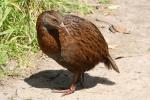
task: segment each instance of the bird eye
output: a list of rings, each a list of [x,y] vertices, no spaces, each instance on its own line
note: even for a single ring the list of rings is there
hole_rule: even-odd
[[[57,19],[53,19],[53,20],[56,24],[58,22]]]

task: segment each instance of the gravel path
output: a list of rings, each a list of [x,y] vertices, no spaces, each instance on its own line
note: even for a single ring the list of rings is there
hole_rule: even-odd
[[[113,57],[113,58],[120,57],[124,57],[116,60],[116,62],[120,69],[121,74],[118,74],[113,71],[109,71],[105,68],[103,64],[97,65],[94,69],[90,71],[85,74],[85,89],[83,89],[78,86],[78,90],[74,93],[70,95],[63,97],[58,93],[51,93],[52,89],[59,87],[69,86],[71,79],[71,73],[64,69],[53,60],[48,58],[44,59],[39,59],[37,62],[38,68],[35,73],[28,76],[24,78],[9,78],[1,82],[0,87],[0,100],[85,100],[144,100],[150,100],[150,67],[150,24],[150,0],[117,0],[113,3],[120,6],[114,12],[114,14],[109,15],[105,16],[102,14],[97,14],[87,15],[86,18],[90,20],[94,23],[100,28],[106,39],[109,45],[114,46],[110,51]],[[96,21],[96,19],[104,20],[115,25],[123,25],[127,30],[130,34],[115,33],[111,33],[108,29],[108,25],[104,24],[102,29],[102,22]]]

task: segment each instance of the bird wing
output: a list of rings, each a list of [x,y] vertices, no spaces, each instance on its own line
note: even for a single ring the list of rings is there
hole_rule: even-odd
[[[63,57],[65,61],[77,64],[79,63],[80,65],[89,64],[89,65],[93,63],[93,60],[98,63],[100,58],[103,55],[101,54],[105,54],[108,52],[107,49],[107,44],[104,38],[101,33],[95,25],[89,21],[84,19],[77,16],[71,15],[69,15],[64,18],[64,23],[69,32],[69,34],[65,33],[67,32],[62,32],[61,35],[62,38],[60,39],[61,41],[61,54]]]

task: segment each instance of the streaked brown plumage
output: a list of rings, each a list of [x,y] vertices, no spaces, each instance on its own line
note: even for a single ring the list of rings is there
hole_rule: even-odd
[[[44,53],[66,68],[74,74],[74,77],[71,85],[69,89],[60,92],[64,92],[64,95],[72,93],[75,91],[77,82],[82,78],[83,78],[84,72],[89,70],[95,67],[99,62],[103,62],[109,70],[113,68],[116,72],[119,72],[119,70],[115,63],[111,57],[108,50],[108,46],[104,38],[101,33],[98,29],[94,24],[87,20],[74,15],[70,15],[62,16],[56,11],[45,11],[39,15],[36,26],[37,32],[37,36],[40,48]]]

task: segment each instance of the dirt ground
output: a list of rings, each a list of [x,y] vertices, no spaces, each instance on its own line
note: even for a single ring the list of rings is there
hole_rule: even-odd
[[[108,43],[112,48],[110,52],[113,58],[124,57],[120,59],[116,59],[116,62],[119,67],[121,73],[119,74],[113,71],[109,71],[105,68],[103,64],[97,65],[94,69],[90,71],[85,74],[85,87],[83,90],[78,84],[78,88],[76,92],[70,95],[63,97],[60,96],[63,94],[56,93],[52,93],[52,89],[61,88],[69,86],[71,79],[71,73],[64,69],[54,61],[49,58],[42,58],[37,61],[37,69],[32,72],[33,73],[28,75],[24,78],[9,78],[4,80],[0,82],[0,100],[85,100],[144,100],[150,100],[150,40],[150,0],[114,0],[113,4],[120,6],[112,14],[108,15],[96,13],[94,14],[85,16],[85,18],[90,20],[98,26],[102,32]],[[115,33],[111,33],[108,29],[109,25],[101,22],[97,20],[106,21],[114,25],[121,25],[127,29],[130,34]]]

